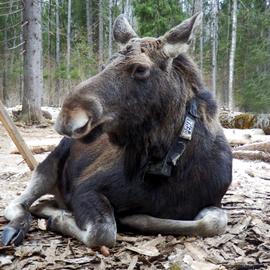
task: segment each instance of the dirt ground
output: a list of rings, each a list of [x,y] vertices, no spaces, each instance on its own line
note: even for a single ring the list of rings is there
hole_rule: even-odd
[[[258,269],[270,269],[270,181],[254,176],[252,172],[270,172],[270,164],[261,162],[234,160],[234,167],[233,171],[234,179],[232,185],[223,200],[223,206],[229,214],[229,224],[226,234],[211,238],[160,236],[147,236],[128,234],[118,235],[116,246],[110,250],[110,256],[104,256],[100,252],[89,249],[77,241],[60,235],[45,231],[44,220],[34,220],[31,230],[24,241],[22,246],[16,247],[10,246],[6,247],[0,246],[0,269],[111,269],[169,269],[173,270],[188,269],[204,270],[223,269],[235,269],[239,270]],[[20,155],[10,154],[12,144],[2,125],[0,123],[0,235],[5,223],[3,216],[4,209],[10,201],[20,194],[25,187],[31,175],[25,163]],[[59,138],[51,126],[46,127],[33,127],[29,128],[19,127],[20,132],[26,140],[41,140],[45,138]],[[47,153],[34,156],[40,161],[46,157]]]

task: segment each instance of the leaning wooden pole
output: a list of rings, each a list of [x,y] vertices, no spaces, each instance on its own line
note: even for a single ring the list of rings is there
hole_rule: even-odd
[[[30,169],[30,170],[34,170],[38,163],[37,162],[32,153],[27,146],[24,140],[21,136],[17,128],[9,116],[7,111],[1,101],[0,102],[0,120],[3,124],[9,135],[23,157],[27,164]]]

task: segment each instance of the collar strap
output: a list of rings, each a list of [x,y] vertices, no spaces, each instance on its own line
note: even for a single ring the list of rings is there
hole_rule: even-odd
[[[173,143],[164,159],[158,162],[152,163],[154,162],[149,161],[147,165],[146,174],[154,175],[159,176],[170,177],[172,173],[172,169],[176,166],[177,162],[182,155],[185,151],[187,143],[192,139],[193,132],[195,127],[196,119],[198,118],[197,107],[197,103],[195,99],[196,98],[192,98],[187,106],[185,118],[181,131],[179,135]]]

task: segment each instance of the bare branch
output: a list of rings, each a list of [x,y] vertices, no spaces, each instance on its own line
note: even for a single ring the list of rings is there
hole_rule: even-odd
[[[17,48],[23,45],[24,43],[25,45],[25,41],[24,41],[19,44],[13,47],[9,48],[8,49],[8,50],[12,50]]]
[[[4,14],[0,14],[0,17],[5,16],[7,16],[19,13],[19,12],[23,11],[23,8],[17,10]]]

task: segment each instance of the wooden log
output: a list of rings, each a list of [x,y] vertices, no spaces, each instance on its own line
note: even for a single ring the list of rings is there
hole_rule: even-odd
[[[43,138],[41,143],[40,140],[27,140],[26,142],[28,146],[32,153],[36,154],[40,154],[46,152],[50,152],[54,150],[55,148],[59,143],[61,139],[60,135],[59,137],[55,138]],[[10,154],[20,154],[18,150],[15,146],[13,146],[10,151]]]
[[[231,146],[240,145],[242,145],[247,144],[252,142],[251,139],[251,135],[249,134],[243,134],[243,132],[235,132],[235,130],[231,129],[224,129],[224,133],[228,141]]]
[[[224,128],[231,128],[246,129],[250,129],[259,128],[263,130],[266,135],[270,135],[270,114],[259,114],[249,113],[233,112],[222,110],[219,115],[219,119],[221,124]]]
[[[266,153],[261,151],[248,151],[241,150],[237,151],[233,151],[233,157],[237,159],[252,160],[258,160],[266,162],[270,162],[270,153]]]
[[[260,172],[252,170],[246,170],[246,172],[249,176],[253,177],[257,177],[265,180],[270,180],[270,173],[268,172]]]
[[[28,148],[20,134],[17,128],[10,118],[7,111],[1,101],[0,102],[0,120],[3,124],[9,135],[21,154],[26,162],[30,170],[35,170],[34,169],[37,165],[38,164],[36,160],[29,149]]]
[[[264,133],[262,129],[228,129],[224,128],[224,133],[229,143],[233,146],[237,146],[246,144],[257,143],[263,142],[270,141],[270,136],[268,135],[264,135]]]
[[[234,148],[236,149],[233,150],[238,151],[248,150],[251,151],[259,151],[266,152],[270,153],[270,141],[265,141],[267,142],[254,143],[248,144]]]
[[[227,137],[227,139],[230,145],[232,146],[236,146],[241,145],[249,144],[252,142],[249,139],[243,138]]]
[[[244,113],[225,111],[221,111],[219,115],[219,120],[223,127],[228,128],[248,129],[254,128],[255,122],[256,121],[255,116],[256,115],[248,113]]]
[[[54,150],[56,146],[57,145],[39,145],[41,146],[35,145],[31,145],[33,146],[29,146],[29,150],[34,154],[41,154],[46,152],[50,152]],[[19,150],[18,149],[14,149],[10,151],[10,154],[20,154]]]

